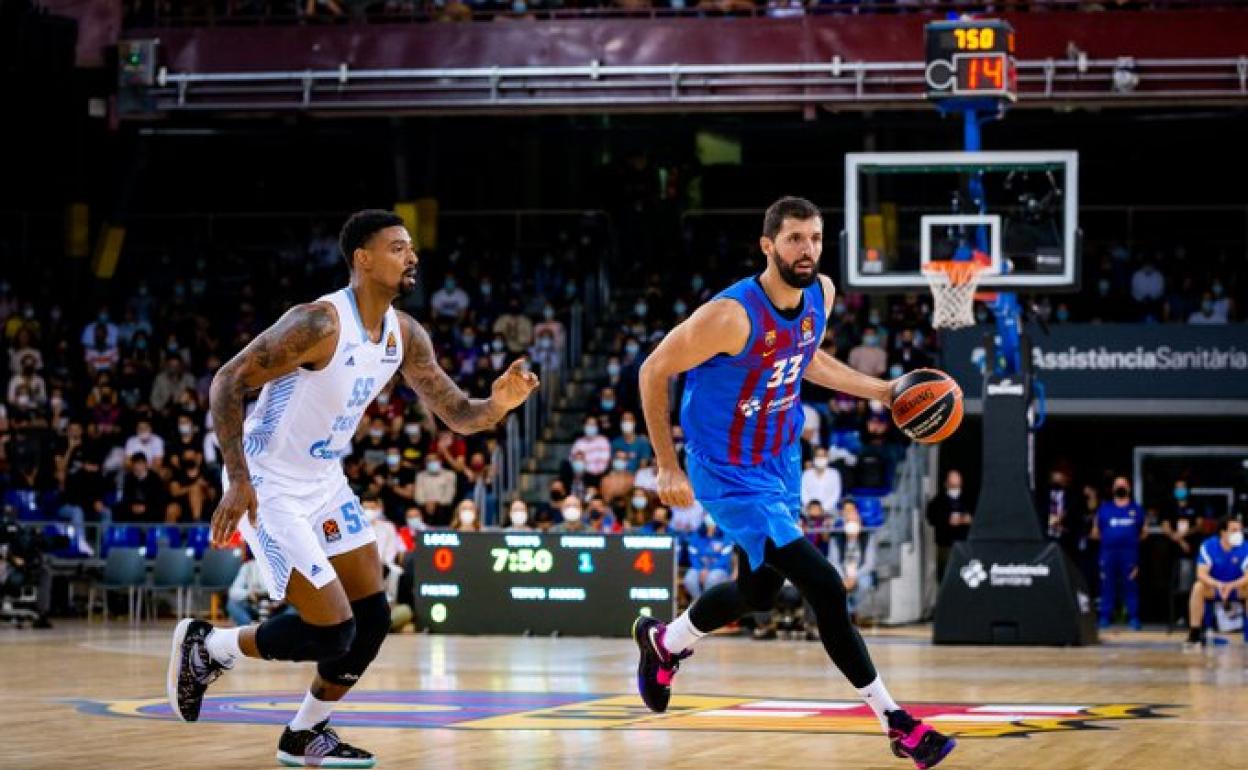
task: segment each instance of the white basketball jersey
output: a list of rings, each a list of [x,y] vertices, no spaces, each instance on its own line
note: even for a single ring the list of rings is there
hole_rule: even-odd
[[[320,479],[328,472],[341,473],[341,458],[352,452],[352,438],[366,408],[394,374],[403,358],[403,341],[396,310],[387,309],[380,341],[373,343],[365,332],[353,291],[348,287],[319,299],[333,304],[337,312],[339,331],[335,353],[326,367],[315,371],[300,368],[263,386],[258,402],[244,425],[243,446],[249,465],[288,477]]]

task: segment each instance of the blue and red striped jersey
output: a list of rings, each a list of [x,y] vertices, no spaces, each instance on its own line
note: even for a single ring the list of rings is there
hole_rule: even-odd
[[[755,465],[793,445],[800,435],[804,419],[799,398],[802,377],[823,339],[826,322],[823,287],[819,281],[803,290],[803,300],[795,310],[782,313],[769,300],[757,276],[736,282],[712,299],[730,299],[744,306],[752,329],[745,348],[735,356],[717,355],[688,372],[681,404],[681,424],[684,430],[687,448],[701,459],[735,465]]]

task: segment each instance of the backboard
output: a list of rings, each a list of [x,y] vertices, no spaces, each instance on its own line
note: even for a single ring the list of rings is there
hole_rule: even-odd
[[[845,158],[845,229],[842,234],[842,282],[851,291],[891,292],[927,289],[921,267],[931,260],[973,259],[988,267],[979,284],[985,289],[1032,292],[1067,292],[1077,290],[1079,273],[1078,188],[1078,155],[1072,151],[1001,152],[850,153]]]

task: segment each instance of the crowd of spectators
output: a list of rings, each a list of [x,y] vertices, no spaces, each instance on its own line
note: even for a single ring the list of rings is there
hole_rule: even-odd
[[[208,391],[215,371],[296,300],[310,300],[343,284],[347,276],[329,228],[316,228],[304,248],[244,267],[224,257],[212,271],[203,257],[182,268],[166,255],[133,276],[81,318],[83,302],[0,283],[0,325],[7,355],[0,356],[5,386],[0,414],[0,494],[22,519],[62,519],[73,525],[80,550],[91,550],[83,525],[118,523],[206,523],[220,494],[220,452],[208,407]],[[541,376],[554,376],[563,362],[569,309],[578,295],[582,250],[591,247],[589,235],[578,241],[565,232],[551,239],[564,247],[537,255],[515,254],[497,260],[487,276],[466,254],[472,245],[466,237],[452,238],[453,248],[433,262],[441,268],[425,275],[404,306],[429,328],[443,368],[472,396],[487,397],[493,379],[518,356],[527,356]],[[357,493],[382,499],[387,517],[400,525],[443,526],[451,524],[455,508],[468,501],[491,525],[499,520],[500,432],[460,438],[443,428],[397,377],[368,409],[344,468]],[[255,291],[262,285],[274,285],[272,293]]]

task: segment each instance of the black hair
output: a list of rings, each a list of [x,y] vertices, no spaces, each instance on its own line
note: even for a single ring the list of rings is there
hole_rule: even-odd
[[[1219,533],[1227,531],[1233,522],[1243,522],[1238,513],[1231,513],[1220,517],[1218,524],[1218,529]]]
[[[339,236],[339,248],[349,270],[353,270],[353,256],[356,249],[362,248],[375,233],[385,228],[404,224],[404,220],[392,211],[380,209],[365,209],[352,214],[341,228]]]
[[[769,206],[765,213],[763,227],[763,235],[768,238],[774,240],[779,233],[786,218],[805,220],[822,216],[818,207],[807,199],[789,196],[784,196]]]

